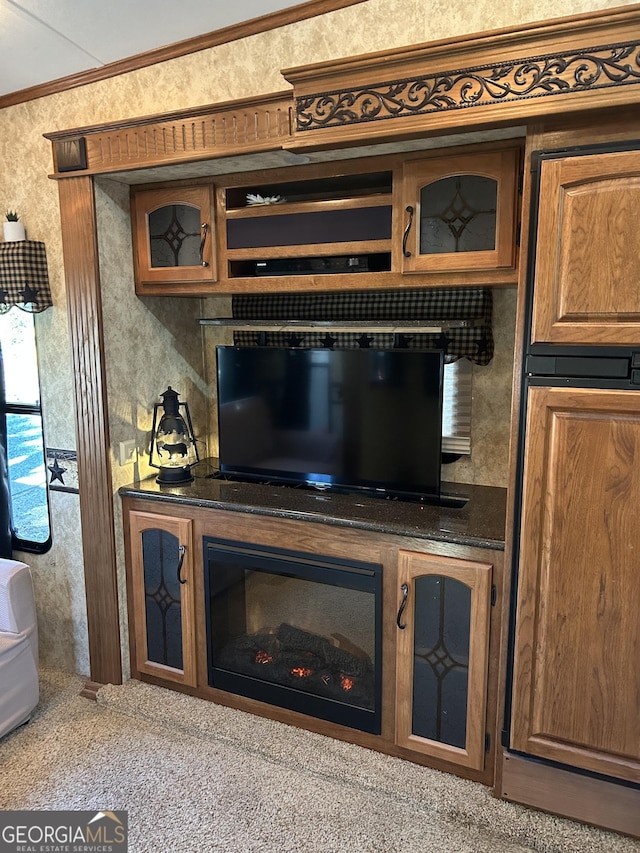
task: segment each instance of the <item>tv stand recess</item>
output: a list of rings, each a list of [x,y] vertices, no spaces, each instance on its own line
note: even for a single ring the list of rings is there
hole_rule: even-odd
[[[132,677],[291,724],[492,785],[500,726],[497,697],[503,626],[507,624],[508,598],[503,589],[503,544],[506,490],[488,487],[466,486],[469,498],[462,508],[370,499],[358,495],[326,494],[264,484],[235,482],[198,475],[190,485],[166,488],[151,479],[122,488]],[[204,542],[212,537],[231,541],[252,552],[307,554],[311,564],[321,559],[342,563],[374,564],[381,567],[381,686],[380,731],[379,735],[209,685],[210,660],[207,645]],[[328,638],[344,634],[344,627],[298,625]],[[447,672],[455,672],[458,688],[450,694]],[[233,612],[244,609],[244,599],[234,594]],[[444,653],[448,663],[444,668],[437,664]],[[279,586],[274,580],[271,591],[277,595]],[[446,728],[455,719],[455,733]]]

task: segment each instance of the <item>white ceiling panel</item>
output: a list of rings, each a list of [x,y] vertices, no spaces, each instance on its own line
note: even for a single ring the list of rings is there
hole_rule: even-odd
[[[96,66],[95,60],[79,47],[72,45],[64,36],[41,25],[30,16],[6,0],[0,0],[0,94],[31,86]]]
[[[172,44],[301,4],[277,0],[132,0],[12,0],[0,0],[0,96]]]

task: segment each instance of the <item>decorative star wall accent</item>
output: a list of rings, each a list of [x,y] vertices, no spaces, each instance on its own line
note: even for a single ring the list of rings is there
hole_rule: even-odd
[[[57,458],[56,457],[52,465],[47,465],[48,469],[51,473],[50,484],[54,483],[55,481],[59,481],[63,485],[65,485],[63,475],[67,472],[67,468],[61,466]]]
[[[51,448],[46,448],[46,467],[49,473],[48,485],[49,491],[56,491],[74,493],[79,493],[78,485],[77,456],[76,451]]]

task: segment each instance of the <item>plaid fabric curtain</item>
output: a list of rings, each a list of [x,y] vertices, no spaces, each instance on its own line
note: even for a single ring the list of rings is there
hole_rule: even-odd
[[[45,248],[44,242],[25,240],[0,243],[0,313],[6,313],[14,306],[31,313],[39,313],[52,305]]]
[[[394,291],[364,292],[346,292],[315,294],[273,294],[237,295],[232,298],[233,319],[288,321],[292,320],[351,321],[390,321],[395,323],[425,321],[425,325],[436,325],[450,321],[463,320],[471,323],[469,327],[445,329],[442,333],[422,334],[412,331],[405,334],[375,333],[374,329],[363,334],[335,332],[323,329],[316,332],[234,332],[234,342],[238,345],[276,345],[318,347],[322,346],[388,348],[393,346],[420,349],[443,349],[448,363],[463,357],[483,366],[492,360],[494,348],[492,330],[492,293],[490,289],[468,288],[441,288]]]

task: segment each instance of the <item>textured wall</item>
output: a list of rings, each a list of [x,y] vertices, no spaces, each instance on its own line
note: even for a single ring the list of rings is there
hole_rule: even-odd
[[[439,0],[368,0],[362,4],[227,45],[0,111],[0,206],[19,210],[31,238],[46,242],[55,307],[36,318],[47,446],[74,448],[73,389],[56,184],[47,177],[52,167],[50,144],[41,136],[46,132],[123,119],[282,90],[288,86],[279,73],[282,68],[407,45],[575,13],[627,4],[594,0],[540,0],[535,6],[520,0],[500,5],[483,1],[472,4],[453,4]],[[127,216],[122,195],[100,187],[99,221],[113,223],[121,246],[109,248],[110,233],[106,227],[100,235],[101,255],[108,269],[105,302],[105,332],[109,365],[108,388],[114,443],[126,432],[122,424],[131,416],[137,429],[144,430],[143,415],[159,390],[143,359],[135,366],[136,390],[124,378],[131,365],[127,330],[162,331],[160,337],[168,341],[173,334],[170,308],[137,305],[132,296]],[[54,548],[45,556],[26,555],[34,570],[41,629],[43,660],[73,671],[88,673],[82,556],[77,496],[59,493],[52,498]],[[184,364],[178,355],[167,370],[178,386],[198,388],[206,381],[192,354]],[[127,470],[115,469],[114,489],[133,472],[130,465]]]

